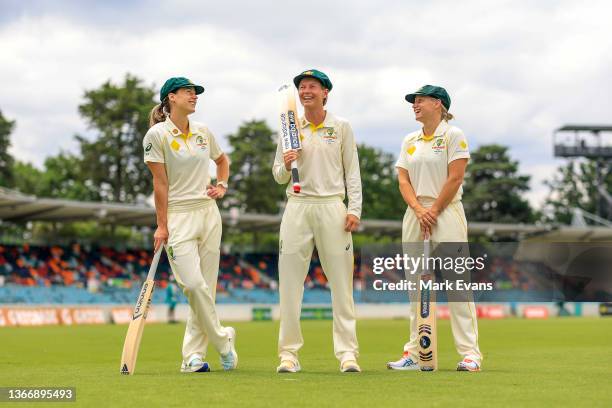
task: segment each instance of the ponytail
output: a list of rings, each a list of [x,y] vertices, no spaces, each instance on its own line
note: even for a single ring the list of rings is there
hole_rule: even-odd
[[[151,127],[157,123],[165,121],[170,112],[170,107],[168,98],[166,97],[162,102],[154,107],[151,111],[149,115],[149,126]]]
[[[448,111],[442,104],[441,108],[442,116],[442,120],[447,121],[452,120],[454,117],[454,115],[448,112]]]

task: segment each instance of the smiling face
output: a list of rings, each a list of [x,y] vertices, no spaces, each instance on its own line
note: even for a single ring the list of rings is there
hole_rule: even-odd
[[[415,114],[415,119],[420,122],[428,121],[441,115],[441,100],[427,96],[421,95],[416,95],[413,105],[413,110]]]
[[[328,95],[328,89],[324,88],[319,80],[307,77],[301,80],[299,84],[298,90],[300,101],[305,108],[311,108],[322,107]]]
[[[198,98],[195,91],[194,87],[188,87],[186,88],[181,88],[173,92],[168,94],[168,97],[172,106],[172,110],[176,109],[183,111],[187,114],[195,113],[195,110]]]

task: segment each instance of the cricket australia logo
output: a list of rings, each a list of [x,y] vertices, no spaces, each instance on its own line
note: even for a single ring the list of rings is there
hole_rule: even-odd
[[[335,143],[337,140],[337,135],[334,128],[332,127],[327,127],[329,128],[325,128],[323,138],[328,144]]]
[[[198,136],[196,139],[196,145],[202,150],[206,150],[207,148],[208,142],[202,136]]]
[[[439,153],[443,151],[446,147],[445,141],[444,138],[440,137],[435,139],[432,145],[432,149],[435,153]]]

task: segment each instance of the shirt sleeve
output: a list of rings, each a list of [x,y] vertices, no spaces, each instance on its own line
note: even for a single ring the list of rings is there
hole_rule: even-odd
[[[348,201],[348,213],[360,218],[362,209],[362,188],[359,163],[357,146],[354,137],[351,125],[345,122],[342,143],[342,157],[344,172]]]
[[[144,162],[150,162],[165,163],[164,155],[162,145],[161,139],[158,135],[156,131],[151,128],[145,135],[143,139],[144,158]]]
[[[285,167],[284,163],[281,142],[279,139],[278,143],[272,170],[273,176],[275,180],[278,184],[284,184],[288,183],[291,177],[290,173]]]
[[[209,139],[210,153],[210,157],[212,160],[216,160],[224,153],[223,151],[218,144],[215,137],[211,131],[207,130],[208,135]]]
[[[449,133],[448,146],[448,164],[455,160],[465,158],[469,159],[470,155],[466,138],[461,130],[455,128]]]
[[[401,148],[399,156],[397,161],[395,167],[399,167],[408,170],[408,138],[404,138]]]

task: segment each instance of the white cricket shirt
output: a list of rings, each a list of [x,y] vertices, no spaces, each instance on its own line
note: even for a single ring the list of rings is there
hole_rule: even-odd
[[[436,129],[431,139],[425,138],[422,129],[407,135],[404,139],[396,167],[400,167],[408,171],[411,183],[417,197],[427,197],[436,199],[440,193],[448,177],[448,164],[457,159],[470,158],[467,141],[463,133],[459,128],[449,125],[447,121],[442,121]],[[461,200],[463,190],[461,186],[452,201]]]
[[[197,122],[189,121],[190,134],[184,135],[168,117],[164,122],[158,123],[150,128],[143,139],[144,155],[144,162],[151,162],[164,163],[169,184],[168,199],[168,210],[186,210],[197,207],[204,200],[211,200],[206,193],[206,187],[210,183],[209,166],[210,159],[217,160],[223,153],[216,141],[214,136],[206,126]]]

